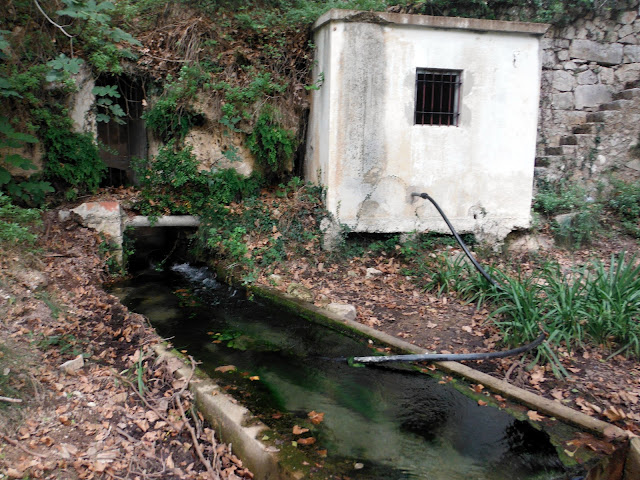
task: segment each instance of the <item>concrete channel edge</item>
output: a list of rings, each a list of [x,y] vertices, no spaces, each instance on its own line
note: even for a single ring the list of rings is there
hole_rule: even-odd
[[[628,441],[628,450],[624,467],[624,476],[620,480],[633,480],[640,479],[640,437],[614,425],[589,416],[564,405],[510,384],[504,381],[457,362],[433,362],[438,369],[476,383],[480,383],[489,389],[506,397],[515,402],[561,421],[610,440]],[[248,288],[251,293],[308,318],[323,319],[327,323],[332,323],[357,332],[408,353],[430,353],[429,351],[390,335],[352,320],[346,319],[306,301],[299,299],[272,287],[255,285]],[[587,480],[609,480],[609,477],[596,474],[587,476]]]
[[[476,383],[480,383],[491,390],[507,397],[516,402],[542,413],[601,436],[612,439],[617,438],[627,438],[630,432],[611,424],[594,418],[559,403],[540,396],[457,362],[433,362],[441,370],[466,379]],[[317,306],[291,296],[271,287],[254,286],[249,289],[258,296],[263,297],[275,302],[280,298],[282,305],[295,304],[297,312],[304,314],[304,310],[312,312],[314,316],[323,316],[330,322],[345,326],[352,330],[356,330],[369,337],[408,353],[433,353],[417,346],[352,320],[343,318]]]
[[[178,378],[191,378],[189,388],[194,395],[196,407],[211,424],[223,442],[232,444],[233,450],[253,473],[258,480],[300,480],[303,476],[301,471],[291,471],[282,467],[277,450],[265,444],[258,438],[270,429],[255,417],[251,412],[226,393],[211,379],[196,368],[196,373],[192,375],[192,369],[185,364],[182,356],[170,350],[164,345],[156,345],[154,349],[158,357],[172,356],[181,361],[183,366],[176,373]],[[504,381],[457,362],[434,362],[438,369],[476,383],[480,383],[487,388],[529,408],[579,428],[609,439],[629,439],[629,451],[625,464],[624,480],[640,478],[640,439],[620,428],[510,384]],[[357,322],[343,318],[333,313],[271,287],[263,286],[250,286],[249,293],[267,300],[305,317],[351,330],[407,353],[429,353],[426,350]]]
[[[233,451],[254,474],[257,480],[301,480],[301,476],[282,468],[275,448],[266,445],[258,438],[270,429],[255,417],[251,412],[222,390],[218,384],[197,368],[193,374],[191,368],[187,366],[182,356],[171,350],[162,344],[154,345],[154,350],[160,362],[163,357],[172,357],[180,361],[183,366],[174,373],[178,379],[191,379],[188,387],[194,396],[196,408],[212,426],[217,435],[222,441],[231,445]]]

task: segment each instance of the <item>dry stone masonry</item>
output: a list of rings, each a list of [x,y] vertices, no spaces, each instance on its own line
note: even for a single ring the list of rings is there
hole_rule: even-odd
[[[598,15],[588,15],[563,28],[550,29],[542,40],[543,55],[542,90],[539,123],[536,165],[536,178],[554,181],[565,179],[593,185],[613,174],[628,180],[640,177],[640,160],[636,154],[640,127],[640,20],[638,0],[624,0],[617,3],[617,9],[604,10]]]

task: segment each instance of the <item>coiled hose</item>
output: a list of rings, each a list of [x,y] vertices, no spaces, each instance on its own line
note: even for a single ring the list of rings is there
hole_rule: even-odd
[[[351,362],[363,364],[389,362],[430,361],[452,361],[475,360],[483,360],[501,358],[517,355],[528,351],[540,345],[544,340],[546,336],[544,331],[533,342],[514,349],[504,351],[496,352],[461,354],[437,354],[433,353],[423,354],[411,354],[384,356],[373,356],[353,357],[349,359]],[[473,256],[464,242],[454,228],[446,215],[434,199],[426,193],[412,193],[411,197],[418,197],[429,200],[437,210],[451,231],[461,248],[477,270],[490,284],[499,289],[502,289],[501,285],[496,282],[483,268]]]

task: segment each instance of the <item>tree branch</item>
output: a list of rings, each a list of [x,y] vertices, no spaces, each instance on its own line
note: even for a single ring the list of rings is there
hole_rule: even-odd
[[[34,0],[34,3],[38,9],[50,23],[62,31],[62,33],[70,39],[71,52],[71,56],[73,59],[73,40],[74,36],[65,31],[63,27],[52,20],[42,8],[39,3],[38,0]]]

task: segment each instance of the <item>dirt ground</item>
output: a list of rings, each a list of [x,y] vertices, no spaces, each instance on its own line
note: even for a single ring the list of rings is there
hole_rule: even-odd
[[[0,471],[8,478],[152,479],[249,478],[253,476],[227,446],[216,441],[212,431],[191,408],[191,399],[182,382],[173,378],[174,366],[157,360],[150,349],[159,339],[142,316],[130,312],[102,288],[106,279],[101,237],[72,220],[59,221],[56,212],[47,212],[40,254],[4,254],[0,260]],[[305,262],[292,261],[276,272],[282,277],[278,287],[284,291],[293,281],[312,289],[317,304],[334,302],[356,305],[358,321],[435,352],[481,352],[499,349],[499,337],[487,319],[490,312],[461,302],[453,296],[437,296],[422,292],[391,257],[355,258],[344,264],[324,262],[322,255]],[[571,378],[556,379],[548,368],[537,366],[530,370],[518,359],[468,363],[473,367],[635,433],[640,433],[640,369],[637,362],[618,356],[608,359],[606,350],[590,347],[561,356]],[[593,255],[594,247],[584,252],[547,251],[543,253],[567,264]],[[621,248],[637,249],[637,244],[602,244],[596,249],[603,259]],[[583,440],[595,450],[607,451],[611,446],[593,439]],[[84,363],[61,368],[64,363],[82,358]],[[257,281],[272,286],[272,279],[264,275]],[[531,261],[525,252],[520,260],[525,264]],[[449,254],[456,255],[458,250],[449,248]]]
[[[217,443],[213,432],[192,409],[190,393],[184,389],[185,382],[174,380],[175,365],[156,359],[150,347],[160,340],[141,315],[130,313],[115,297],[103,291],[105,256],[99,252],[102,240],[96,233],[78,225],[75,221],[59,222],[55,212],[49,212],[45,221],[45,232],[39,242],[45,253],[34,255],[5,255],[0,258],[0,396],[0,478],[103,479],[237,479],[254,477],[226,445]],[[74,360],[81,363],[61,368],[66,363]]]

